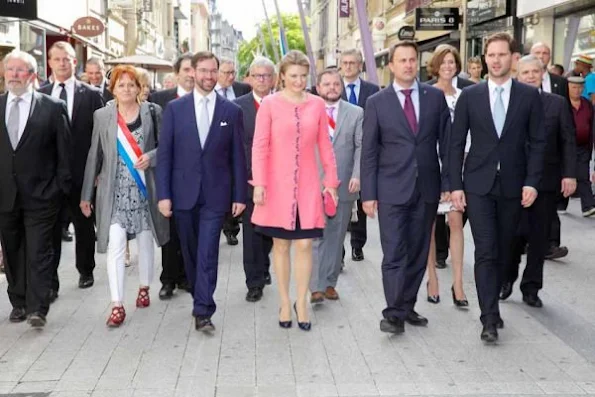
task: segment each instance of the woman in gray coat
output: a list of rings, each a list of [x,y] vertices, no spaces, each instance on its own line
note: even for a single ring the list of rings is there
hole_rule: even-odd
[[[124,300],[125,266],[125,253],[127,239],[137,238],[140,284],[136,305],[140,308],[150,306],[149,288],[154,272],[154,240],[161,246],[169,240],[169,222],[157,210],[154,170],[156,163],[156,133],[150,106],[154,109],[154,117],[158,126],[161,118],[161,107],[140,100],[141,83],[134,67],[121,65],[114,68],[111,75],[110,90],[114,95],[115,104],[98,110],[94,113],[94,125],[91,146],[86,165],[80,207],[85,216],[91,216],[91,204],[96,185],[97,251],[103,253],[107,252],[107,266],[111,297],[113,304],[112,312],[106,324],[111,327],[118,327],[125,320]]]

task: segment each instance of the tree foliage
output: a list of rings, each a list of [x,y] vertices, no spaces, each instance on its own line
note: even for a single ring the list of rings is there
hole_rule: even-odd
[[[243,76],[256,55],[264,55],[275,62],[275,53],[272,45],[267,23],[264,19],[259,25],[257,29],[261,30],[262,36],[257,32],[256,36],[251,40],[242,43],[239,49],[238,54],[239,66],[238,64],[239,76]],[[288,43],[288,50],[299,50],[305,53],[306,51],[304,37],[301,25],[299,14],[282,14],[283,23]],[[271,25],[274,37],[274,44],[280,54],[279,35],[279,26],[276,17],[271,16]],[[260,36],[265,40],[266,51],[263,51]]]

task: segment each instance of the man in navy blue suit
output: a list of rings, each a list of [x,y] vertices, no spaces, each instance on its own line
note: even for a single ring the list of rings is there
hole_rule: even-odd
[[[386,305],[380,325],[381,331],[398,334],[404,332],[404,322],[417,326],[425,326],[429,321],[414,311],[418,291],[426,268],[432,226],[442,191],[444,200],[449,190],[447,176],[441,173],[436,147],[438,143],[442,162],[446,165],[447,142],[450,129],[450,114],[442,91],[416,80],[418,52],[417,44],[410,41],[402,41],[393,46],[389,55],[389,66],[395,77],[393,84],[370,97],[366,104],[364,116],[361,164],[361,196],[363,209],[368,216],[373,217],[378,210],[381,244],[383,252],[382,273]]]
[[[193,93],[170,102],[164,113],[157,158],[157,190],[160,213],[171,218],[173,210],[177,224],[187,276],[194,299],[193,312],[196,330],[213,332],[214,328],[211,318],[216,309],[213,297],[217,281],[219,246],[219,238],[225,215],[231,209],[233,216],[239,216],[245,208],[247,179],[246,164],[243,142],[243,118],[241,108],[214,92],[220,62],[211,52],[197,52],[191,60],[195,76],[195,89]]]
[[[537,89],[511,79],[511,69],[515,42],[508,33],[496,33],[487,39],[485,49],[485,57],[489,74],[488,82],[475,85],[464,89],[456,105],[449,157],[449,174],[452,191],[451,198],[458,211],[468,211],[475,247],[475,278],[483,327],[481,338],[486,343],[496,342],[498,338],[498,328],[504,327],[499,308],[499,296],[504,268],[510,263],[514,239],[523,207],[531,207],[537,197],[542,175],[546,142],[542,101]],[[467,133],[471,133],[472,143],[462,172],[465,144]]]

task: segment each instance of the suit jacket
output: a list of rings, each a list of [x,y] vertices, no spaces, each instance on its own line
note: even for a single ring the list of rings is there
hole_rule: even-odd
[[[461,89],[461,90],[467,87],[472,86],[475,84],[473,81],[459,77],[457,75],[457,88]],[[436,84],[437,80],[438,79],[434,78],[426,82],[427,84],[432,85]]]
[[[95,181],[97,180],[95,211],[97,227],[97,251],[104,254],[107,250],[108,239],[112,216],[112,207],[114,202],[119,155],[117,149],[118,118],[117,105],[104,107],[96,111],[94,115],[94,125],[92,143],[87,160],[81,194],[81,200],[92,201],[95,191]],[[158,210],[154,170],[156,165],[155,133],[148,102],[141,103],[140,114],[144,137],[140,147],[141,151],[150,157],[150,168],[144,171],[149,203],[150,220],[154,237],[160,247],[169,240],[169,222]],[[161,107],[155,106],[156,123],[161,121]]]
[[[501,194],[505,197],[512,198],[521,197],[523,186],[540,187],[543,170],[545,145],[544,118],[543,108],[538,90],[513,79],[509,104],[501,137],[498,137],[492,118],[488,82],[480,83],[463,90],[456,106],[451,139],[451,148],[449,158],[449,176],[452,190],[463,190],[480,195],[487,195],[493,187],[499,163],[500,165]],[[463,158],[467,134],[471,134],[471,146],[465,161],[464,178],[462,176]]]
[[[242,109],[243,121],[243,133],[244,149],[246,161],[247,177],[248,181],[252,179],[252,148],[254,136],[256,119],[257,109],[256,111],[255,98],[251,92],[238,98],[234,102]],[[247,190],[251,190],[249,185]]]
[[[104,103],[100,92],[97,88],[82,82],[75,80],[74,94],[72,116],[70,122],[72,134],[72,142],[71,149],[73,154],[73,158],[71,168],[73,187],[78,190],[82,187],[87,157],[90,148],[93,128],[93,115],[96,110],[104,106]],[[38,90],[43,93],[51,96],[54,84],[48,84]]]
[[[417,133],[411,130],[399,100],[392,84],[368,99],[364,115],[361,172],[361,201],[377,200],[388,204],[399,205],[405,204],[410,200],[417,184],[423,200],[428,203],[435,203],[439,201],[441,191],[449,191],[446,166],[441,173],[436,146],[438,142],[442,163],[446,164],[448,137],[450,130],[450,113],[443,92],[427,84],[419,83],[419,120]]]
[[[113,95],[106,85],[103,90],[102,95],[103,102],[106,103],[114,99],[114,97]]]
[[[177,87],[175,88],[158,91],[150,94],[148,101],[158,104],[162,109],[166,109],[168,103],[173,100],[177,99]]]
[[[197,204],[199,196],[203,198],[207,207],[214,211],[229,212],[232,202],[246,203],[246,187],[247,183],[243,136],[242,110],[235,104],[217,95],[209,133],[203,148],[200,143],[193,97],[198,94],[194,92],[169,103],[164,113],[157,158],[157,192],[159,200],[168,199],[172,200],[174,210],[190,210]]]
[[[546,141],[543,175],[540,190],[552,192],[558,192],[561,187],[560,182],[562,178],[576,178],[576,135],[573,121],[573,117],[566,101],[561,96],[548,93],[542,91],[541,96],[545,117],[544,121]]]
[[[46,208],[52,202],[59,204],[64,194],[70,193],[71,183],[70,164],[71,152],[71,135],[67,110],[63,102],[43,94],[33,92],[31,110],[25,129],[15,150],[13,150],[5,123],[7,101],[8,93],[0,95],[0,212],[8,212],[14,209],[17,193],[20,198],[20,204],[26,209],[37,209]]]
[[[351,104],[344,100],[340,100],[336,116],[336,127],[333,139],[333,147],[337,169],[337,174],[340,181],[338,192],[339,200],[344,201],[352,201],[357,200],[359,196],[359,192],[349,193],[349,183],[352,178],[360,179],[361,148],[364,111],[359,107]],[[324,180],[324,170],[321,164],[319,164],[319,171],[321,176],[321,180]]]
[[[548,72],[550,78],[551,88],[552,94],[556,94],[562,96],[569,102],[568,82],[566,78],[561,76],[556,75]]]
[[[358,106],[364,109],[368,98],[379,91],[379,87],[374,84],[360,78],[361,82],[360,90],[358,98]],[[342,99],[348,101],[347,93],[344,88],[341,95]]]
[[[234,81],[233,85],[232,83],[232,88],[234,92],[236,98],[238,98],[251,92],[252,91],[252,87],[248,84],[240,82]]]

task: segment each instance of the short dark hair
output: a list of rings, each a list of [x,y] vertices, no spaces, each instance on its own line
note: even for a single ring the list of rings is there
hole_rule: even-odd
[[[509,33],[503,32],[498,32],[488,37],[485,43],[484,51],[484,55],[485,55],[490,44],[497,41],[503,41],[508,44],[510,53],[518,52],[517,44],[513,37]]]
[[[219,67],[219,60],[212,52],[208,51],[200,51],[193,55],[191,61],[192,67],[195,68],[199,62],[210,59],[214,59],[215,60],[217,65],[217,70]]]
[[[407,40],[403,40],[394,44],[391,48],[389,52],[389,62],[393,62],[394,54],[397,49],[401,47],[406,47],[413,48],[419,56],[419,51],[417,43],[415,41]]]
[[[185,53],[178,57],[173,65],[175,74],[178,74],[181,68],[181,64],[186,60],[190,60],[192,64],[193,54],[191,53]]]
[[[317,80],[317,84],[320,84],[322,79],[325,75],[328,75],[335,74],[340,76],[338,68],[334,67],[328,67],[318,73]]]
[[[563,75],[565,71],[564,67],[560,64],[555,64],[551,66],[555,67],[554,68],[558,69],[561,75]]]

